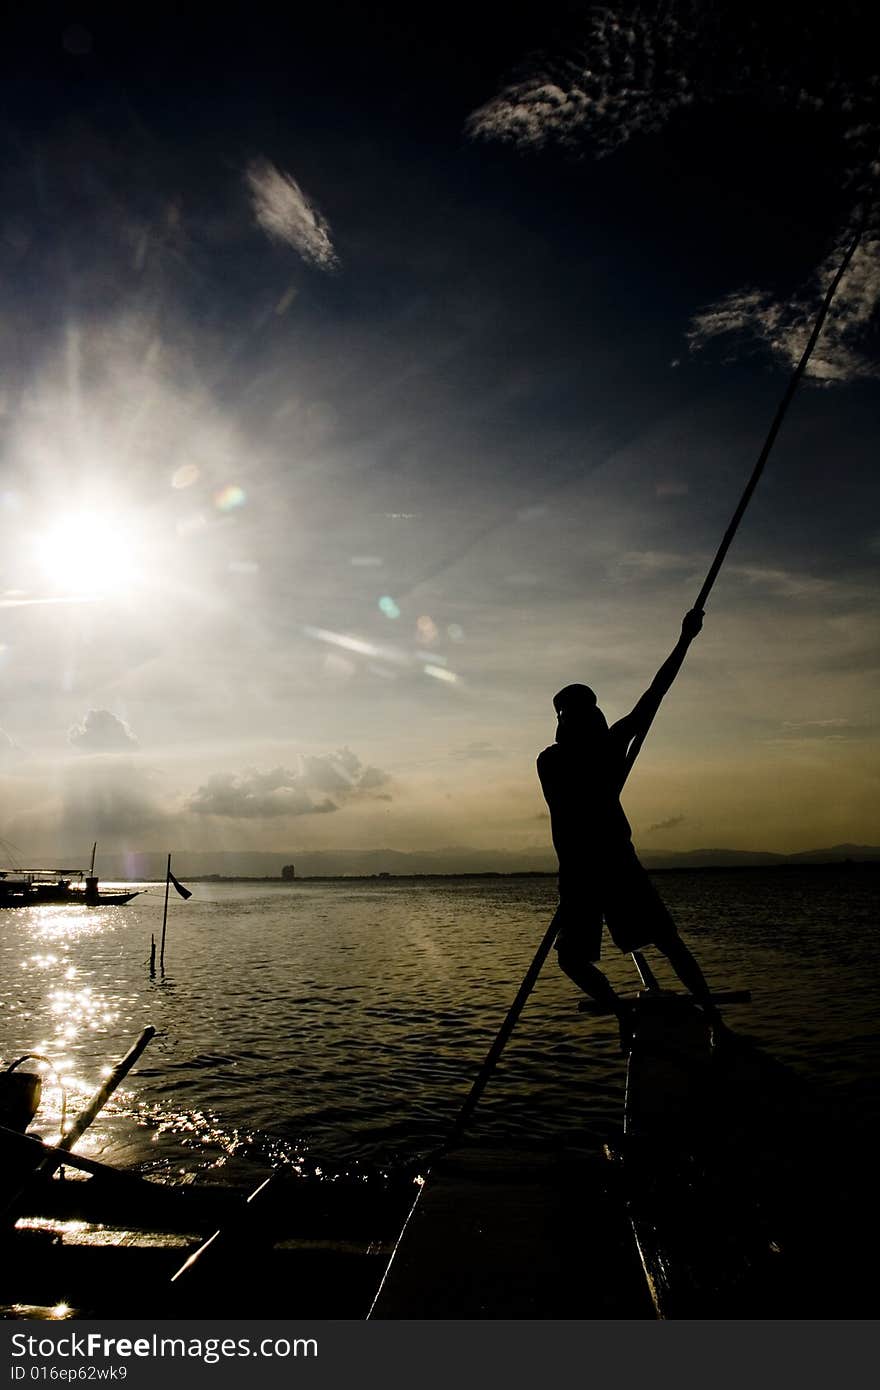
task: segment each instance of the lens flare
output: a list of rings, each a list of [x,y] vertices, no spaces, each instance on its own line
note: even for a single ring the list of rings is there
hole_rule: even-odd
[[[200,471],[197,465],[191,463],[183,465],[175,471],[170,482],[173,489],[183,489],[193,485],[198,479],[200,475]]]
[[[443,667],[440,667],[433,664],[426,664],[423,669],[425,674],[437,680],[451,684],[460,684],[460,678],[457,674]]]
[[[228,484],[215,495],[215,505],[221,512],[230,512],[245,504],[247,499],[244,489],[235,484]]]

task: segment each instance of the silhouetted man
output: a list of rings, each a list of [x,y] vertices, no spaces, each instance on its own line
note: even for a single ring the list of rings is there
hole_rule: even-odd
[[[632,712],[609,727],[592,690],[581,684],[568,685],[553,700],[558,719],[556,742],[541,753],[537,761],[538,774],[550,812],[553,843],[559,859],[558,956],[560,968],[583,990],[617,1015],[621,1028],[621,1045],[625,1049],[629,1039],[628,1007],[593,963],[600,958],[603,916],[615,945],[626,953],[651,944],[666,956],[682,983],[698,1000],[714,1026],[721,1022],[700,968],[678,934],[677,927],[635,853],[630,828],[619,799],[626,772],[626,756],[633,739],[643,737],[681,666],[690,643],[702,627],[703,612],[694,609],[685,616],[679,641]]]

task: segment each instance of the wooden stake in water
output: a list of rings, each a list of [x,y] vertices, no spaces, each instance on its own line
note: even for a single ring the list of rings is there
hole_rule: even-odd
[[[168,908],[171,870],[171,855],[169,852],[167,860],[163,918],[160,951],[160,969],[164,974],[164,962]]]

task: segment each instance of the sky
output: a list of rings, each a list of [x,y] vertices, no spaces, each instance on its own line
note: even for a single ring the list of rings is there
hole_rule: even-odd
[[[438,12],[328,3],[314,16],[232,7],[215,20],[51,7],[8,23],[0,114],[0,835],[19,862],[152,850],[322,853],[325,867],[345,869],[353,851],[434,852],[438,867],[553,867],[535,757],[554,738],[553,692],[573,680],[590,683],[610,720],[630,710],[675,642],[751,469],[828,283],[864,209],[863,238],[757,492],[709,600],[705,625],[659,715],[623,796],[638,848],[656,854],[714,846],[782,852],[880,840],[877,755],[880,221],[875,207],[880,140],[874,23],[868,5],[661,4],[612,8],[552,2],[530,7],[450,4]]]

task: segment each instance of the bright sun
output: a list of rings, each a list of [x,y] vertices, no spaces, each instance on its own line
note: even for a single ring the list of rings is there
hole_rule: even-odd
[[[130,588],[138,576],[138,549],[130,530],[118,517],[72,514],[43,531],[35,543],[37,557],[46,580],[55,588],[63,590],[66,594],[93,597],[105,596]]]

